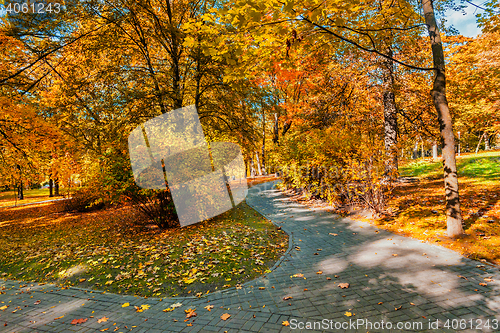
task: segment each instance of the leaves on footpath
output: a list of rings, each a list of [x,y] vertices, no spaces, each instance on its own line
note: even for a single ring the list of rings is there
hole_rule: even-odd
[[[343,289],[349,288],[350,284],[348,283],[339,283],[338,286]]]
[[[226,321],[230,316],[231,318],[231,315],[227,313],[224,313],[220,318],[224,321]]]
[[[84,323],[88,321],[88,318],[82,318],[78,319],[73,319],[71,322],[72,325],[75,325]]]
[[[143,312],[144,310],[148,310],[150,306],[148,305],[141,305],[140,307],[136,306],[133,307],[136,309],[136,312]]]
[[[109,318],[108,318],[104,316],[104,317],[101,318],[97,320],[98,323],[107,322]]]
[[[188,308],[190,309],[185,310],[186,316],[186,318],[196,317],[197,315],[197,314],[194,309]]]

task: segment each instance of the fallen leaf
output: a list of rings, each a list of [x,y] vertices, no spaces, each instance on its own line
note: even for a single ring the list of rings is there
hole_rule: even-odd
[[[289,326],[290,325],[288,321],[283,321],[282,324],[282,326]]]
[[[317,274],[322,274],[323,272],[322,271],[318,271],[318,272],[315,273]]]
[[[329,235],[338,236],[338,234],[334,233],[329,233]]]
[[[107,322],[107,320],[110,318],[108,318],[104,316],[104,317],[101,318],[97,320],[98,323]]]
[[[186,316],[186,318],[196,317],[197,315],[197,314],[194,309],[189,308],[188,310],[185,310]]]
[[[178,303],[175,303],[171,305],[170,304],[170,308],[174,309],[179,307],[182,306],[182,303],[176,302]]]
[[[265,290],[265,287],[260,287],[257,289],[261,290]]]
[[[468,281],[469,280],[465,277],[460,275],[457,276],[461,278],[462,278]]]
[[[479,283],[480,286],[487,286],[487,284],[485,283]]]
[[[289,300],[293,298],[292,296],[287,296],[282,299],[284,300]]]
[[[308,289],[306,288],[304,288],[304,291],[308,291]]]
[[[186,325],[190,327],[194,325],[192,323],[188,323],[188,324]]]
[[[410,302],[410,305],[416,305],[414,303]]]
[[[400,310],[402,307],[402,305],[396,308],[395,307],[395,311]]]
[[[56,320],[60,319],[64,317],[64,316],[64,315],[53,319]]]
[[[338,286],[343,289],[349,288],[350,284],[348,283],[339,283]]]
[[[124,303],[122,306],[122,308],[130,306],[131,305],[127,302],[128,303]]]
[[[380,305],[384,303],[383,302],[379,302],[376,304]]]
[[[301,273],[297,273],[297,274],[292,275],[292,277],[303,277],[305,276]]]
[[[38,301],[34,302],[34,305],[39,305],[41,302],[41,300],[36,300]]]
[[[170,312],[174,310],[174,308],[166,308],[168,309],[164,309],[163,312]]]
[[[109,330],[109,328],[104,328],[106,329],[101,329],[100,332],[103,332]]]
[[[203,307],[209,311],[211,311],[212,308],[213,310],[214,306],[212,305],[208,305],[205,307]]]
[[[398,256],[398,254],[393,254],[394,257]]]
[[[1,307],[0,306],[0,310],[4,311],[6,309],[10,306],[9,305],[5,305]]]
[[[81,278],[80,280],[79,278],[79,283],[81,283],[87,280],[85,278]]]
[[[484,281],[489,282],[493,282],[494,280],[490,278],[484,278]]]
[[[231,316],[230,314],[226,313],[224,314],[220,317],[220,318],[225,321]]]
[[[354,315],[352,313],[347,311],[347,313],[346,311],[344,315],[348,317],[350,317]]]
[[[73,325],[84,323],[89,319],[87,318],[82,318],[78,319],[73,319],[71,322],[72,326]]]
[[[326,280],[331,280],[331,278],[330,277],[326,277]]]

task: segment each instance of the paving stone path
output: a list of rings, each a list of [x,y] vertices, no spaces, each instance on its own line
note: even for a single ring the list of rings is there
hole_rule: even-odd
[[[498,268],[467,259],[447,249],[392,234],[361,222],[338,217],[324,210],[313,210],[289,200],[272,187],[273,183],[266,183],[251,188],[246,202],[277,224],[290,235],[290,249],[267,275],[244,284],[241,289],[234,288],[197,298],[148,299],[88,291],[75,288],[60,290],[53,285],[23,284],[19,282],[0,280],[0,309],[8,305],[0,314],[0,332],[98,332],[105,329],[109,332],[288,332],[292,331],[357,332],[404,332],[419,331],[442,332],[500,332],[500,275]],[[197,316],[185,321],[185,310],[189,308],[196,309]],[[87,322],[72,326],[71,321],[80,318],[89,318]],[[183,304],[171,312],[162,311],[175,303]],[[136,313],[134,306],[149,305],[149,309]],[[109,317],[107,322],[98,323],[97,318]],[[225,321],[219,318],[226,313],[232,315]],[[339,288],[340,283],[350,283],[348,288]],[[214,305],[211,311],[204,309],[208,305]],[[130,302],[130,307],[121,307],[126,302]],[[282,326],[286,320],[290,326]]]

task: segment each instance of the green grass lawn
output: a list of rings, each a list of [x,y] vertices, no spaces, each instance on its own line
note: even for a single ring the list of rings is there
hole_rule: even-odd
[[[288,236],[257,212],[243,202],[234,209],[207,221],[186,227],[162,231],[156,228],[138,226],[135,222],[143,218],[129,206],[84,213],[65,213],[60,203],[54,203],[4,209],[0,209],[0,268],[0,277],[25,281],[54,282],[62,286],[75,286],[112,292],[148,296],[200,295],[237,285],[266,273],[288,247]]]
[[[49,188],[40,188],[42,189],[24,190],[24,200],[16,200],[17,193],[12,190],[0,192],[0,208],[5,207],[28,203],[30,203],[42,201],[51,199],[53,198],[49,198]]]
[[[490,151],[477,154],[465,154],[457,158],[457,169],[459,176],[462,176],[475,179],[479,181],[500,181],[500,151]],[[442,177],[442,162],[434,162],[430,159],[422,159],[415,162],[407,164],[399,168],[402,176],[407,176],[427,178],[438,178]]]

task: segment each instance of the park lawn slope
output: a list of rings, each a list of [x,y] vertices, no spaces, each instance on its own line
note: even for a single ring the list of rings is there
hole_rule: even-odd
[[[75,286],[103,291],[144,296],[154,296],[199,295],[234,286],[262,275],[278,260],[288,247],[288,236],[276,228],[272,223],[243,202],[234,209],[207,221],[186,227],[162,231],[157,228],[138,226],[135,222],[143,218],[128,206],[84,213],[68,213],[63,211],[60,203],[41,204],[0,210],[0,278],[28,281],[55,283],[61,286]]]
[[[486,260],[500,265],[500,151],[492,151],[483,153],[462,155],[457,161],[459,177],[461,206],[464,221],[465,237],[455,240],[446,237],[445,197],[442,175],[442,163],[429,160],[405,165],[400,168],[402,176],[419,177],[419,182],[406,184],[397,187],[388,205],[394,216],[380,219],[376,221],[377,225],[391,231],[415,238],[439,244],[457,251],[472,259]]]

